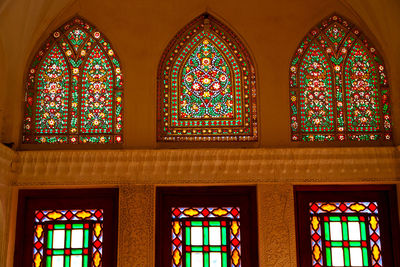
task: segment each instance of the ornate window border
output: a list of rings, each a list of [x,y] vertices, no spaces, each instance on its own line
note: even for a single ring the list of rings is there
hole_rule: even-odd
[[[302,40],[290,62],[289,75],[289,84],[291,139],[293,141],[392,141],[391,126],[389,81],[384,63],[376,48],[356,26],[341,16],[335,14],[322,20],[319,24],[312,28],[303,40]],[[380,120],[379,125],[379,129],[375,131],[353,131],[348,129],[346,106],[348,102],[345,98],[346,94],[345,89],[345,77],[344,73],[348,55],[356,41],[361,44],[374,65],[373,68],[376,72],[377,83],[378,103],[379,109],[377,112]],[[304,57],[309,49],[311,45],[316,45],[324,56],[328,65],[332,72],[330,76],[332,99],[329,100],[332,105],[331,123],[329,131],[316,131],[312,129],[305,131],[300,130],[303,122],[301,119],[300,72],[300,67]],[[346,32],[338,44],[333,44],[324,33],[328,27],[336,24]]]
[[[116,266],[117,262],[118,209],[118,189],[65,189],[43,190],[20,190],[19,195],[17,217],[17,229],[15,247],[14,266],[18,267],[27,266],[38,267],[48,263],[53,253],[62,253],[69,257],[77,253],[88,260],[89,266],[94,267],[99,267]],[[64,249],[48,249],[49,232],[61,226],[66,231],[73,228],[74,225],[83,229],[89,235],[83,239],[88,242],[80,252],[66,246]]]
[[[157,90],[158,94],[157,101],[157,141],[167,142],[188,141],[258,141],[256,90],[256,77],[255,68],[251,58],[244,45],[233,31],[221,22],[209,14],[205,13],[196,18],[179,31],[169,43],[162,56],[159,65],[157,77]],[[234,98],[235,111],[233,118],[215,119],[182,119],[179,115],[180,102],[179,97],[179,75],[182,63],[186,61],[182,54],[189,54],[187,50],[197,42],[202,34],[207,35],[217,43],[220,50],[224,52],[227,60],[235,64],[231,66],[234,79],[232,91]]]
[[[186,266],[188,248],[191,252],[191,247],[186,241],[186,228],[191,226],[190,222],[201,223],[204,227],[208,227],[208,222],[219,222],[222,227],[226,227],[227,240],[229,240],[228,244],[221,246],[222,255],[226,251],[226,257],[228,266],[237,267],[254,267],[258,266],[258,236],[256,188],[249,186],[241,186],[233,187],[161,187],[157,188],[156,201],[156,265],[162,267],[179,267]],[[210,244],[203,244],[203,253],[213,250]],[[203,256],[207,259],[207,254]]]
[[[297,248],[298,267],[324,267],[329,257],[326,251],[332,246],[338,246],[350,248],[352,242],[343,241],[342,244],[334,244],[329,240],[325,240],[325,232],[332,218],[345,223],[357,216],[365,227],[366,240],[355,245],[364,249],[363,256],[363,264],[374,267],[397,266],[400,262],[399,256],[395,253],[399,248],[399,229],[396,186],[392,185],[352,185],[346,186],[323,185],[319,186],[294,186]]]
[[[121,144],[123,140],[122,132],[123,128],[123,77],[119,60],[115,52],[107,38],[97,29],[83,18],[79,17],[74,17],[52,33],[32,59],[28,69],[25,83],[24,116],[22,134],[22,144]],[[38,107],[37,103],[38,99],[38,78],[39,68],[54,45],[62,55],[64,63],[67,67],[66,71],[67,95],[66,97],[67,103],[63,111],[66,114],[61,114],[66,120],[66,127],[50,133],[48,129],[44,129],[40,132],[36,131],[36,114]],[[111,103],[105,103],[104,105],[111,109],[110,114],[106,114],[109,123],[111,123],[111,129],[104,132],[96,129],[89,131],[87,129],[81,130],[81,122],[87,118],[90,114],[83,115],[82,108],[82,81],[85,68],[85,64],[97,46],[102,54],[108,61],[107,66],[112,75],[112,94],[111,107],[107,106]],[[78,29],[84,32],[85,37],[75,44],[69,41],[68,35],[71,29]],[[88,104],[89,107],[91,105],[90,98]],[[92,97],[87,94],[87,98]]]

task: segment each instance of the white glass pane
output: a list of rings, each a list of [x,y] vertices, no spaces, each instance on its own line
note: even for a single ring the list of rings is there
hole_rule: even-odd
[[[64,256],[52,256],[52,267],[63,267],[64,265]]]
[[[203,245],[203,228],[201,227],[191,227],[191,245]]]
[[[210,255],[210,267],[220,267],[222,266],[221,257],[221,253],[219,252],[211,252]]]
[[[349,222],[348,224],[349,240],[361,240],[360,235],[360,226],[359,222]]]
[[[191,255],[191,259],[192,267],[204,267],[203,264],[203,253],[199,252],[192,252]]]
[[[71,256],[71,267],[82,267],[83,261],[82,255],[75,255]]]
[[[344,266],[343,249],[344,248],[339,248],[333,247],[332,249],[331,247],[332,257],[332,265],[336,267]]]
[[[64,247],[65,234],[65,230],[54,230],[53,233],[53,248],[58,249],[63,249]]]
[[[212,245],[221,245],[221,228],[219,227],[209,227],[209,244]]]
[[[351,266],[363,266],[362,256],[362,252],[361,248],[357,247],[351,247],[350,250],[350,260]]]
[[[71,247],[74,248],[82,248],[83,246],[83,229],[79,229],[75,230],[72,230],[71,241]]]
[[[330,226],[331,240],[342,240],[342,229],[341,222],[330,222]]]

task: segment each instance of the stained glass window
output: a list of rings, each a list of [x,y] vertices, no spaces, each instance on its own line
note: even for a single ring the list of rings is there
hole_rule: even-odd
[[[240,209],[237,207],[224,207],[220,208],[214,207],[198,208],[181,207],[177,208],[172,208],[171,240],[172,246],[172,267],[180,267],[184,266],[189,267],[241,267],[240,259],[241,255],[240,236]]]
[[[161,267],[258,267],[258,237],[256,191],[255,187],[247,186],[232,186],[230,187],[163,187],[157,188],[157,195],[156,206],[157,210],[156,225],[156,252],[155,265]]]
[[[345,19],[337,15],[333,15],[319,24],[311,30],[299,45],[291,62],[290,71],[290,104],[292,141],[366,141],[391,140],[391,120],[389,100],[389,84],[384,63],[376,49],[356,27]]]
[[[102,267],[103,248],[102,250],[103,236],[103,210],[37,210],[35,213],[34,234],[33,257],[32,267],[44,266],[61,267]]]
[[[117,241],[118,229],[118,189],[112,188],[99,188],[95,189],[62,189],[40,190],[18,190],[18,208],[15,244],[14,266],[19,267],[98,267],[117,266],[117,251],[118,245]]]
[[[312,267],[331,266],[370,266],[379,267],[383,266],[381,254],[382,247],[381,247],[378,208],[377,202],[310,202],[310,220],[312,256]]]
[[[254,65],[245,47],[238,37],[226,26],[209,14],[203,14],[192,21],[175,36],[166,49],[160,62],[158,74],[158,117],[157,121],[158,141],[257,141],[257,133],[256,86]]]
[[[391,185],[373,185],[321,186],[295,186],[296,226],[297,246],[299,266],[306,267],[344,267],[348,266],[359,267],[377,267],[398,266],[398,261],[396,253],[398,246],[398,231],[397,198],[396,187]]]
[[[123,118],[122,113],[123,83],[120,63],[108,40],[98,30],[81,18],[74,18],[55,31],[47,40],[44,45],[37,53],[33,59],[28,72],[26,83],[24,123],[23,132],[23,144],[101,144],[122,143],[122,134]]]

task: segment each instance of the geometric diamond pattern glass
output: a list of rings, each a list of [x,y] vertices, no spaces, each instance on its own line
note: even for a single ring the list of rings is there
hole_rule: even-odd
[[[172,235],[172,267],[180,267],[184,266],[189,267],[241,267],[240,224],[240,215],[239,208],[225,207],[220,208],[216,207],[196,208],[181,207],[179,208],[172,208],[172,225],[171,229]]]
[[[391,141],[391,120],[389,98],[389,84],[384,64],[376,49],[358,29],[347,20],[337,15],[333,15],[313,28],[302,41],[296,51],[291,61],[289,74],[291,125],[292,141]]]
[[[312,267],[330,266],[334,267],[345,266],[355,266],[360,267],[367,266],[382,267],[381,246],[378,211],[378,207],[376,202],[310,202],[310,227],[311,233]]]
[[[97,29],[81,18],[74,18],[55,31],[48,39],[32,60],[26,80],[24,124],[22,143],[28,144],[101,144],[122,143],[122,130],[123,120],[122,113],[123,83],[121,70],[119,61],[109,42]]]
[[[158,96],[157,141],[257,141],[257,119],[255,69],[250,56],[245,47],[236,35],[227,26],[208,14],[203,14],[192,21],[177,34],[166,48],[159,65],[158,78]]]
[[[102,262],[103,250],[103,210],[37,210],[35,213],[34,234],[33,255],[32,267],[46,266],[47,267],[99,267],[103,266]]]

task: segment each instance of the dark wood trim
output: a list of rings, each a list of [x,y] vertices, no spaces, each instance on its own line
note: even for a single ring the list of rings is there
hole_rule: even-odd
[[[241,257],[242,267],[255,267],[259,266],[258,249],[257,191],[255,186],[210,186],[206,187],[158,187],[156,191],[156,241],[155,265],[159,267],[171,267],[171,241],[170,236],[171,230],[169,222],[171,221],[171,208],[174,206],[233,206],[240,207],[241,225],[241,239],[242,253]]]
[[[118,210],[119,192],[119,188],[100,188],[98,189],[60,189],[38,190],[20,190],[18,200],[17,222],[14,261],[14,267],[28,267],[32,266],[34,211],[38,209],[95,209],[100,208],[104,210],[103,221],[103,226],[105,230],[103,234],[103,257],[102,259],[104,267],[110,267],[117,266]]]
[[[310,186],[298,185],[294,187],[295,213],[297,253],[297,266],[302,267],[312,267],[312,262],[311,239],[309,230],[310,226],[309,202],[316,201],[373,201],[378,202],[379,220],[381,234],[382,252],[383,263],[385,267],[400,266],[399,250],[400,246],[399,225],[397,201],[396,185],[316,185]]]

